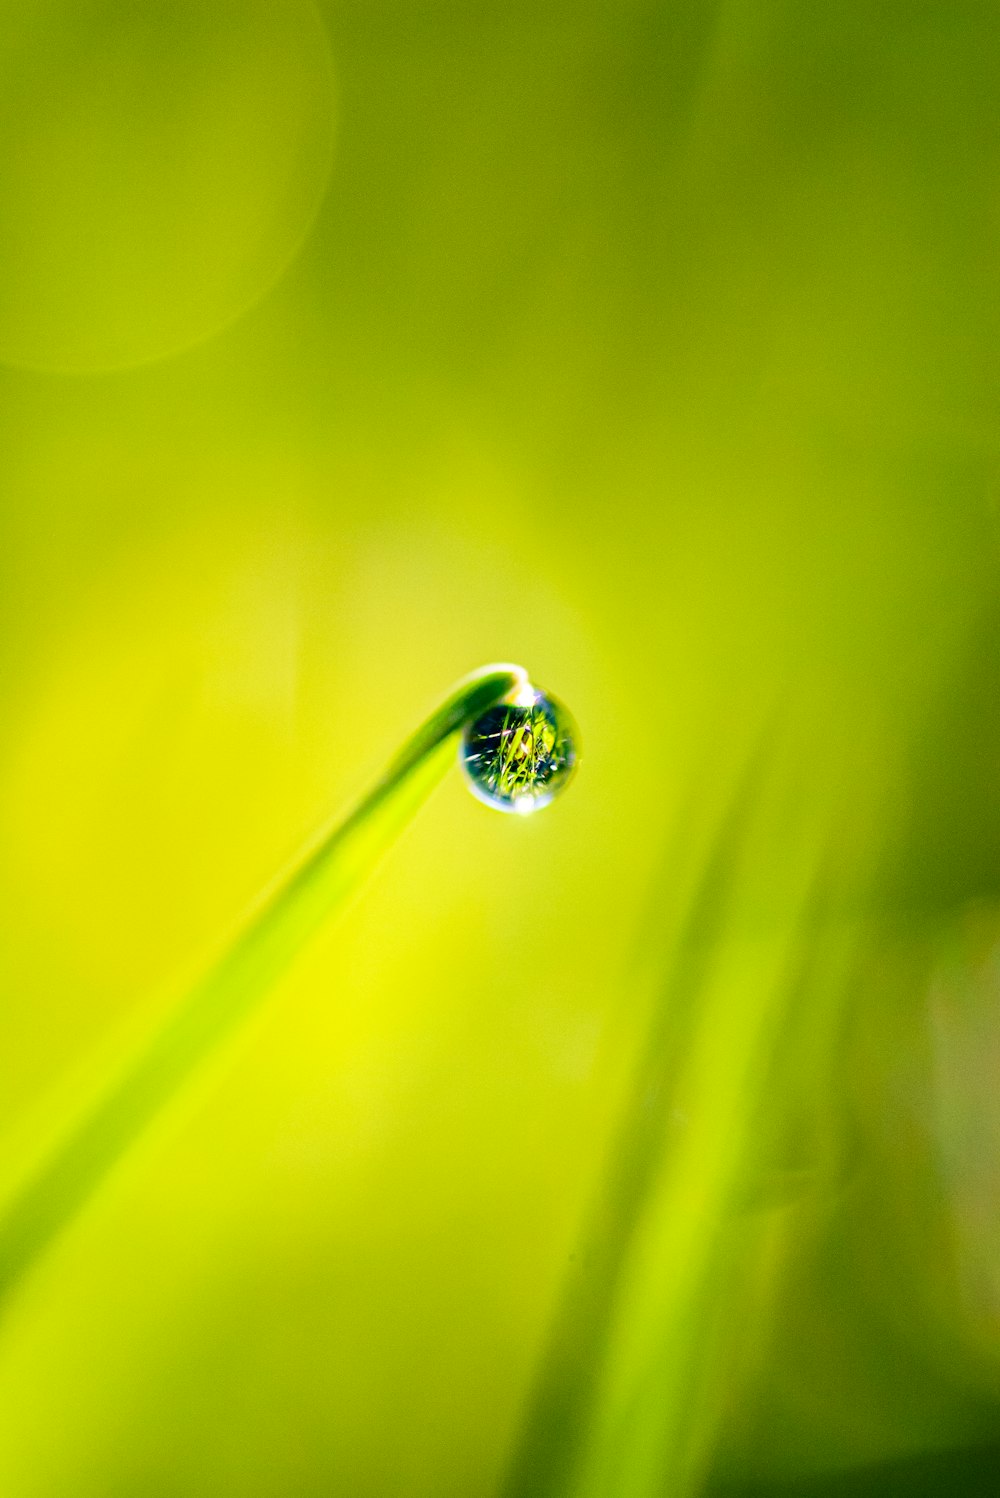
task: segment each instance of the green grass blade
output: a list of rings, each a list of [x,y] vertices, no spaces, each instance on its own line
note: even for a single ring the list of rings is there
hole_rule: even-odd
[[[565,1498],[576,1491],[578,1467],[583,1463],[618,1296],[630,1251],[661,1166],[677,1074],[689,1045],[708,965],[725,929],[739,841],[743,835],[751,787],[744,786],[720,831],[691,899],[652,1019],[627,1106],[599,1188],[592,1218],[584,1232],[580,1257],[587,1264],[586,1276],[571,1276],[557,1310],[534,1389],[502,1489],[502,1498]]]
[[[93,1193],[110,1169],[192,1073],[250,1014],[307,941],[370,870],[445,771],[455,735],[466,724],[522,686],[527,676],[518,666],[490,666],[465,678],[405,745],[377,783],[352,812],[326,829],[288,874],[274,882],[216,964],[185,995],[150,1042],[112,1082],[0,1212],[0,1303]]]
[[[726,810],[702,844],[702,857],[664,905],[661,981],[619,1121],[549,1333],[504,1481],[501,1498],[648,1498],[669,1493],[679,1498],[696,1491],[715,1417],[713,1401],[728,1377],[727,1361],[739,1339],[743,1249],[752,1250],[753,1229],[741,1220],[742,1203],[756,1187],[759,1169],[755,1135],[761,1123],[786,1124],[784,1067],[794,1066],[802,1049],[786,1038],[792,1016],[805,1007],[814,1025],[837,995],[826,996],[849,958],[851,930],[827,917],[826,829],[806,811],[794,831],[768,768],[775,747],[768,732],[745,768]]]

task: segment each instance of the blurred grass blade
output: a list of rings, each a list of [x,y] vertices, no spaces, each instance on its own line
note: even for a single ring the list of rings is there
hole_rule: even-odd
[[[502,1498],[561,1498],[573,1492],[598,1394],[601,1370],[611,1335],[615,1306],[632,1244],[661,1167],[680,1066],[687,1051],[709,965],[725,930],[738,847],[754,791],[748,777],[731,805],[690,899],[651,1021],[626,1108],[613,1145],[579,1257],[587,1272],[570,1280],[555,1317],[533,1395],[502,1491]]]
[[[633,1498],[684,1497],[695,1490],[715,1417],[711,1400],[725,1382],[717,1363],[729,1355],[724,1309],[739,1297],[740,1262],[730,1262],[731,1228],[754,1177],[761,1120],[786,1107],[787,1091],[775,1073],[790,1015],[822,992],[809,958],[828,964],[831,954],[818,937],[826,925],[825,837],[806,817],[800,837],[791,837],[766,773],[775,745],[767,738],[753,757],[704,850],[701,867],[666,923],[663,977],[621,1119],[571,1275],[556,1312],[501,1498],[599,1498],[608,1492]]]
[[[250,1013],[310,937],[365,876],[442,775],[449,761],[453,738],[463,726],[525,684],[526,674],[517,665],[488,666],[464,679],[403,748],[374,787],[350,814],[328,827],[294,867],[264,893],[252,914],[212,968],[192,986],[151,1041],[116,1078],[0,1211],[0,1302],[95,1190],[108,1171],[192,1072]]]

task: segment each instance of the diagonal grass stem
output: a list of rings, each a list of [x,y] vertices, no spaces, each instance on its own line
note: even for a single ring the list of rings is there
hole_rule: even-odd
[[[270,886],[216,963],[188,990],[153,1037],[74,1124],[0,1212],[0,1303],[89,1199],[113,1166],[200,1064],[248,1017],[308,940],[360,883],[444,773],[455,736],[464,726],[523,687],[528,678],[520,666],[487,666],[464,679],[403,747],[377,783],[350,813],[328,826],[292,868]]]

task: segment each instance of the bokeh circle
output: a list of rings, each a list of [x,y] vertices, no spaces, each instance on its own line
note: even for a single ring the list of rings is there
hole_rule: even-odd
[[[183,351],[218,332],[253,305],[287,267],[308,231],[324,194],[332,160],[335,120],[333,69],[327,32],[312,0],[3,0],[0,26],[0,363],[33,370],[87,372],[127,368]]]

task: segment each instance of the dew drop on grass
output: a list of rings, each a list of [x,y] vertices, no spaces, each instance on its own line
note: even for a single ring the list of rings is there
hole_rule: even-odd
[[[560,793],[572,776],[577,762],[577,729],[569,713],[557,700],[526,683],[511,700],[492,706],[465,728],[459,756],[472,792],[484,803],[504,811],[528,814],[548,804]]]

